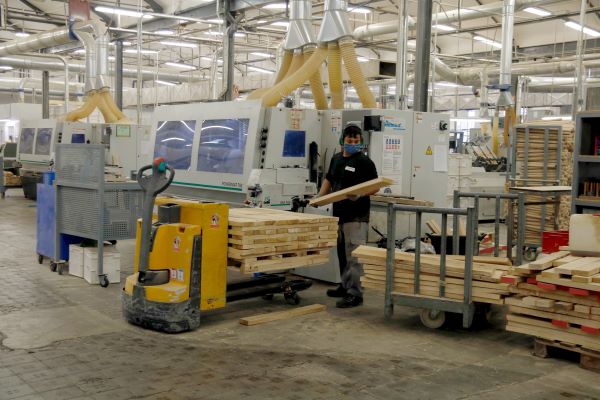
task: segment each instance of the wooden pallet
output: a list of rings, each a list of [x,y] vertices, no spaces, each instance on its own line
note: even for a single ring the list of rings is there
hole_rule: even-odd
[[[600,352],[598,351],[587,349],[584,347],[566,342],[555,340],[549,340],[541,338],[534,338],[534,348],[532,354],[537,357],[546,358],[558,355],[558,352],[552,351],[552,349],[558,349],[565,350],[569,352],[578,353],[580,358],[580,365],[582,368],[597,372],[600,372]]]
[[[229,263],[240,267],[240,271],[244,273],[263,272],[323,264],[329,260],[329,250],[337,244],[338,220],[334,217],[290,212],[270,209],[256,208],[239,208],[229,210],[229,244],[228,251]]]

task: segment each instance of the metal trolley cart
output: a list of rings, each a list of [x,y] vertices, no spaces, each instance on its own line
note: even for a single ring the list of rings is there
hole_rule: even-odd
[[[3,200],[5,198],[7,189],[17,188],[21,188],[23,186],[19,185],[6,185],[6,183],[4,177],[4,169],[2,169],[2,173],[0,175],[0,196]],[[0,156],[0,166],[4,167],[4,158]]]
[[[108,276],[103,272],[103,241],[113,241],[136,238],[137,218],[141,216],[142,198],[142,190],[137,182],[105,182],[105,153],[106,149],[104,145],[79,144],[58,144],[56,148],[55,166],[56,176],[56,233],[55,254],[59,254],[60,235],[65,234],[77,236],[97,241],[97,272],[100,285],[106,288],[109,284]],[[62,268],[66,261],[57,259],[58,268]]]

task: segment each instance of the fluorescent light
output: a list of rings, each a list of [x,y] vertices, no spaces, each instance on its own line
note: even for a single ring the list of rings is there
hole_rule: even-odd
[[[205,23],[212,24],[222,24],[225,22],[221,19],[209,19],[205,21]]]
[[[572,120],[571,116],[545,116],[547,117],[542,117],[541,119],[546,121],[561,120],[568,121]]]
[[[114,56],[108,56],[108,60],[111,61],[115,61],[116,59],[116,57]]]
[[[157,54],[158,52],[158,51],[146,49],[141,49],[140,52],[142,54]],[[126,49],[122,52],[130,54],[137,54],[139,50],[135,49]]]
[[[270,70],[258,67],[252,66],[250,66],[246,67],[250,70],[267,74],[274,74],[275,71]]]
[[[272,26],[287,27],[289,26],[289,22],[285,21],[279,21],[269,24]]]
[[[274,56],[268,53],[258,52],[251,52],[250,54],[255,56],[269,58],[273,57]]]
[[[108,7],[102,6],[95,7],[95,11],[101,12],[103,13],[119,15],[132,17],[137,18],[143,17],[145,19],[150,19],[154,18],[150,15],[143,15],[143,13],[137,11],[119,8]]]
[[[584,26],[582,29],[581,25],[573,21],[567,21],[566,20],[565,25],[570,28],[578,31],[582,31],[586,34],[593,37],[597,37],[600,36],[600,32]]]
[[[131,46],[132,44],[132,42],[128,41],[123,41],[122,44],[124,46]],[[114,41],[112,42],[110,42],[111,47],[112,46],[116,46],[116,42]]]
[[[286,3],[272,3],[261,7],[264,9],[277,9],[282,10],[287,8],[287,7]]]
[[[165,65],[177,68],[184,69],[196,69],[196,66],[191,65],[189,64],[174,62],[165,62]]]
[[[83,47],[82,49],[78,49],[74,51],[73,50],[73,54],[85,54],[86,52],[86,51]]]
[[[349,8],[348,11],[352,13],[364,14],[368,14],[371,13],[371,10],[367,8],[363,7],[352,7],[354,8]]]
[[[436,81],[435,86],[450,87],[459,87],[462,85],[455,84],[457,83],[445,82],[437,82]]]
[[[155,80],[155,83],[160,84],[167,86],[175,86],[176,84],[177,83],[169,82],[170,81]]]
[[[358,56],[357,59],[357,61],[362,62],[366,62],[370,61],[369,58],[361,56]]]
[[[544,17],[552,15],[552,13],[546,10],[535,7],[528,7],[523,10],[523,11],[536,15]]]
[[[30,36],[30,34],[25,32],[17,32],[16,31],[15,36],[20,37],[26,37]]]
[[[480,36],[475,36],[474,39],[475,40],[499,49],[503,48],[502,47],[502,44],[494,41],[490,39]]]
[[[171,36],[175,34],[176,33],[172,30],[166,29],[160,29],[162,30],[158,30],[154,31],[155,34],[167,36]]]
[[[213,36],[222,36],[223,34],[223,32],[215,31],[210,31],[202,33]],[[246,35],[245,33],[241,32],[235,32],[234,35],[236,37],[245,37]]]
[[[431,27],[438,30],[447,31],[454,31],[457,29],[451,26],[440,24],[436,24]]]
[[[161,44],[168,46],[180,47],[191,48],[198,48],[198,45],[195,43],[180,41],[160,41]]]
[[[0,70],[12,70],[13,68],[14,67],[8,66],[0,66]]]
[[[201,57],[200,58],[200,59],[211,62],[213,62],[213,58],[207,56],[203,56]],[[220,64],[224,63],[223,62],[223,60],[221,59],[217,59],[217,63]]]

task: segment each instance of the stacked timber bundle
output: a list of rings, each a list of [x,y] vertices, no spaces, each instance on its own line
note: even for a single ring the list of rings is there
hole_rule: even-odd
[[[508,289],[509,285],[501,282],[502,275],[506,274],[511,264],[507,258],[484,257],[475,256],[473,262],[472,301],[493,304],[504,304],[503,297],[509,294]],[[386,281],[386,250],[367,246],[359,246],[353,253],[363,265],[364,275],[361,279],[364,287],[384,291]],[[395,257],[394,293],[414,294],[414,272],[415,254],[396,250]],[[440,256],[422,254],[420,260],[420,295],[439,297],[440,277]],[[448,255],[446,261],[445,297],[456,300],[463,300],[464,288],[464,256]]]
[[[21,186],[21,177],[13,174],[12,172],[8,171],[3,171],[4,180],[4,184],[6,187],[17,186]]]
[[[534,262],[513,268],[511,275],[503,277],[503,281],[511,283],[510,288],[513,296],[504,300],[509,305],[506,330],[536,336],[536,350],[543,349],[547,346],[565,348],[582,354],[582,365],[584,361],[596,363],[600,368],[600,257],[580,257],[572,255],[567,250],[543,256]]]
[[[323,264],[329,260],[330,249],[336,245],[337,239],[338,219],[334,217],[291,212],[261,208],[231,208],[229,212],[229,240],[228,255],[231,265],[237,265],[243,273],[263,272]]]
[[[560,186],[571,186],[572,177],[575,125],[572,121],[534,121],[516,126],[516,161],[518,178],[529,180],[525,183],[519,180],[515,186],[543,186],[549,183],[535,180],[551,180],[555,179],[558,166],[557,148],[560,144]],[[527,208],[526,219],[526,235],[525,239],[527,243],[541,243],[541,229],[544,205],[531,205]],[[560,230],[567,230],[571,209],[571,201],[570,196],[562,196],[559,211],[558,221]],[[545,205],[545,230],[550,231],[554,230],[554,205]],[[543,196],[527,194],[525,198],[525,202],[540,202],[544,200]],[[550,127],[547,144],[545,140],[544,127]],[[558,126],[562,127],[562,144],[559,143]],[[525,131],[529,126],[529,137],[526,143]],[[544,161],[544,152],[547,148],[547,162]],[[547,175],[544,179],[544,166],[547,171]]]

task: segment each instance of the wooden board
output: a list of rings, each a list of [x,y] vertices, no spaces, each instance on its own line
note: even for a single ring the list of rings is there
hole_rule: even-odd
[[[570,193],[572,189],[571,186],[520,186],[518,187],[513,187],[509,189],[513,190],[530,192],[545,193],[551,193],[555,192]]]
[[[311,305],[283,311],[269,313],[246,317],[240,318],[239,322],[243,325],[250,326],[286,319],[318,312],[324,311],[327,306],[320,304]]]
[[[547,269],[551,267],[556,260],[563,258],[569,255],[569,252],[564,251],[561,251],[546,255],[545,255],[536,260],[529,263],[529,270],[534,271],[539,271]]]
[[[560,278],[547,276],[552,273],[555,268],[554,268],[550,270],[543,271],[543,273],[537,277],[537,281],[556,285],[579,289],[586,290],[593,292],[600,293],[600,283],[589,283],[577,282],[570,279]]]
[[[318,206],[322,206],[347,199],[351,195],[366,195],[394,183],[393,180],[384,177],[381,177],[344,189],[319,197],[312,199],[309,203],[309,205]]]
[[[380,195],[376,194],[371,196],[370,195],[371,201],[407,205],[421,206],[428,207],[433,207],[434,203],[430,201],[414,199],[411,199],[403,197],[399,197],[392,195],[386,195],[384,194]]]

